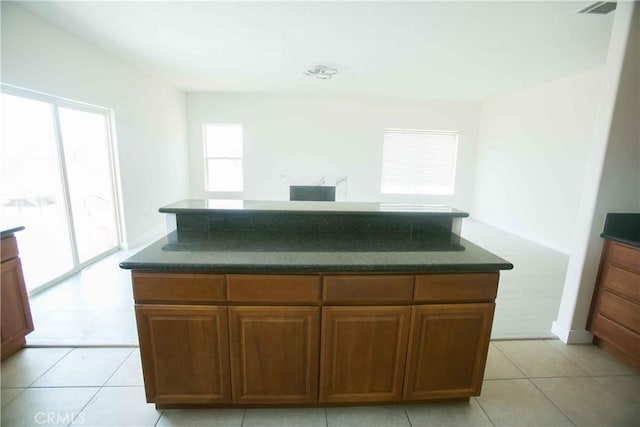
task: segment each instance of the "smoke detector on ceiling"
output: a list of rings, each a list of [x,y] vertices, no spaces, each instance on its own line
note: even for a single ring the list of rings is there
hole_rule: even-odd
[[[317,65],[310,68],[304,72],[304,74],[315,77],[319,79],[330,79],[337,74],[338,70],[324,65]]]
[[[579,11],[578,13],[593,14],[607,14],[615,10],[617,6],[615,2],[595,2],[589,6]]]

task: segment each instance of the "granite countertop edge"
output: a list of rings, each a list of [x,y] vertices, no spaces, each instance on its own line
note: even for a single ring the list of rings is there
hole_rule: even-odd
[[[157,212],[173,214],[192,213],[213,213],[238,214],[259,213],[280,214],[284,213],[305,215],[320,214],[345,215],[400,215],[438,216],[456,218],[464,218],[469,217],[469,213],[461,211],[449,212],[400,211],[391,210],[387,211],[359,211],[337,210],[318,210],[312,211],[277,209],[266,210],[232,209],[197,208],[160,208]]]
[[[374,209],[375,206],[384,206],[384,203],[370,202],[340,202],[278,201],[236,200],[255,204],[241,207],[227,206],[202,206],[206,200],[200,199],[187,199],[158,208],[159,213],[181,214],[188,213],[246,214],[251,213],[260,213],[269,214],[284,213],[305,215],[320,214],[345,215],[399,215],[440,216],[458,218],[465,218],[469,216],[467,212],[447,207],[448,210],[439,210],[440,205],[433,205],[434,210],[429,210],[429,204],[424,205],[409,203],[389,203],[388,205],[396,207],[387,209]],[[421,205],[422,209],[415,209]]]
[[[17,226],[9,228],[3,229],[0,232],[0,238],[8,237],[19,231],[25,230],[25,226]]]
[[[347,250],[340,250],[340,241],[318,242],[318,250],[310,251],[300,250],[293,241],[290,245],[285,241],[265,249],[259,240],[250,241],[242,248],[233,248],[234,239],[242,238],[234,233],[227,235],[225,239],[219,240],[201,236],[198,238],[188,233],[179,234],[172,232],[119,264],[121,268],[132,270],[150,270],[167,271],[171,270],[237,273],[290,273],[369,272],[373,273],[398,272],[483,272],[512,269],[513,265],[502,258],[460,237],[454,246],[455,250],[451,250],[451,245],[436,245],[430,250],[412,249],[403,248],[373,251],[366,241]],[[180,244],[175,243],[180,236]]]
[[[606,233],[601,233],[601,237],[605,239],[613,241],[631,246],[638,248],[640,248],[640,241],[633,239],[618,236]]]
[[[264,265],[258,264],[248,265],[226,265],[171,263],[125,262],[120,263],[120,268],[131,270],[182,271],[192,271],[235,274],[248,273],[280,273],[284,274],[307,273],[391,273],[405,272],[418,273],[430,273],[437,272],[442,273],[471,272],[489,272],[501,270],[509,270],[513,268],[512,263],[478,264],[420,264],[412,265],[408,264],[398,265],[290,265]]]

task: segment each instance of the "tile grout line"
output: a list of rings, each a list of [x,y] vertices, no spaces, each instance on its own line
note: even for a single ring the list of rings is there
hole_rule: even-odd
[[[325,419],[325,426],[328,427],[329,427],[328,418],[328,412],[326,407],[324,407]]]
[[[489,421],[491,424],[491,425],[495,427],[496,425],[492,418],[489,415],[477,397],[478,396],[475,396],[471,398],[474,399]]]
[[[3,408],[8,405],[20,396],[27,388],[17,387],[8,387],[6,388],[2,388],[0,389],[0,393],[1,395],[1,390],[12,389],[21,389],[21,391],[10,400],[0,406],[0,416]]]
[[[566,414],[562,410],[552,399],[543,392],[543,390],[538,387],[532,379],[527,378],[527,379],[542,395],[546,399],[568,420],[575,426],[577,425],[571,417],[570,417]]]
[[[506,354],[501,350],[500,350],[498,346],[492,344],[494,348],[508,360],[523,376],[524,378],[528,378],[528,377],[516,363],[510,358],[509,358],[507,354]]]
[[[243,412],[242,421],[241,419],[240,427],[243,427],[244,425],[246,415],[247,411],[247,408],[245,408]]]
[[[45,375],[52,369],[72,352],[76,349],[73,347],[61,347],[64,348],[69,348],[69,351],[68,351],[61,357],[56,361],[47,369],[39,376],[31,382],[25,388],[25,389],[32,388],[38,388],[36,387],[32,387],[35,382],[36,382]]]
[[[571,364],[576,366],[581,371],[585,372],[586,376],[591,376],[583,367],[576,362],[575,362],[557,349],[548,343],[547,341],[551,341],[549,340],[541,340],[546,347],[549,348],[553,349],[555,353],[559,355]],[[564,345],[568,345],[570,344],[566,344]]]
[[[130,351],[120,364],[119,364],[111,374],[105,381],[102,385],[101,388],[106,386],[106,385],[109,381],[115,374],[124,364],[129,358],[134,353],[135,349],[131,349]]]
[[[97,390],[80,409],[77,414],[73,417],[71,422],[67,427],[73,426],[75,421],[77,417],[78,416],[83,413],[83,412],[96,397],[98,394],[102,389],[102,387],[97,387]]]
[[[409,426],[412,427],[413,427],[413,425],[407,410],[406,408],[407,407],[403,408],[403,410],[407,419],[409,423]]]
[[[163,410],[160,410],[160,415],[157,419],[153,426],[153,427],[157,427],[158,424],[164,415],[165,413],[165,409],[161,409]],[[158,410],[157,408],[154,409]]]
[[[98,394],[104,389],[104,386],[113,376],[120,368],[131,355],[134,350],[132,349],[129,353],[123,360],[114,370],[108,378],[103,382],[102,386],[97,386],[97,390],[84,406],[80,409],[77,415],[81,414],[95,399]],[[76,416],[74,416],[71,422],[68,427],[73,425],[76,418]],[[86,386],[86,388],[90,388],[90,386]],[[71,389],[74,386],[70,386]]]

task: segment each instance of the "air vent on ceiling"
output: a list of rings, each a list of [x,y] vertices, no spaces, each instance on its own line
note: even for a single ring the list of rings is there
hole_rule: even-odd
[[[608,14],[616,9],[616,2],[595,2],[589,6],[579,11],[578,13],[595,14]]]

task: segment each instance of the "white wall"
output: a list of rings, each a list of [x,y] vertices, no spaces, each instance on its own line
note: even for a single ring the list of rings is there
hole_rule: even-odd
[[[620,2],[616,11],[605,75],[605,84],[596,121],[596,126],[589,148],[589,158],[580,207],[576,220],[577,238],[571,254],[558,318],[553,326],[553,332],[565,342],[590,342],[591,336],[586,330],[586,323],[596,277],[603,242],[600,237],[607,212],[640,212],[640,196],[637,191],[640,180],[640,128],[638,122],[640,115],[640,25],[640,3]]]
[[[448,130],[456,130],[460,132],[455,195],[435,197],[397,197],[396,200],[418,200],[436,203],[444,203],[462,209],[469,209],[472,191],[479,104],[474,102],[412,101],[250,94],[188,93],[187,98],[191,185],[192,197],[204,197],[204,171],[202,129],[202,123],[242,123],[244,135],[244,170],[245,190],[242,196],[247,199],[288,199],[288,185],[281,176],[348,175],[346,201],[374,201],[395,199],[380,194],[383,130],[388,127]]]
[[[161,206],[186,197],[188,190],[185,94],[180,91],[36,16],[13,3],[2,2],[2,75],[2,82],[57,96],[114,109],[118,156],[124,218],[124,243],[134,247],[165,232],[165,219],[156,210]]]
[[[486,100],[482,102],[472,215],[486,223],[566,254],[571,251],[575,218],[578,211],[585,172],[588,149],[592,134],[602,72],[601,68]]]

